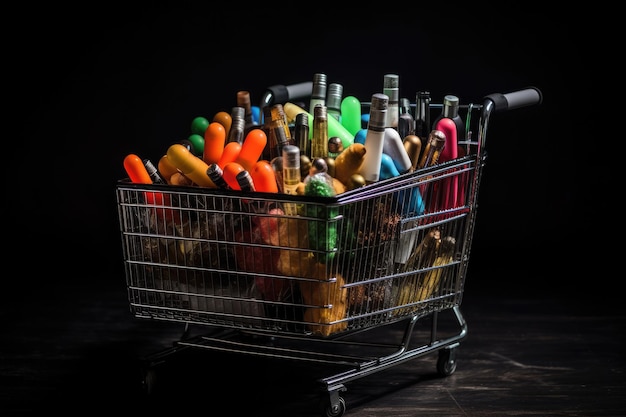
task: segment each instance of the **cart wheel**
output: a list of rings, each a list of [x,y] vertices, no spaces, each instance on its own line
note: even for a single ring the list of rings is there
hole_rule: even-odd
[[[323,409],[322,417],[339,417],[343,416],[346,410],[346,405],[345,401],[343,397],[339,396],[337,401],[339,401],[337,405],[333,407],[330,402],[326,402],[324,406],[323,405],[324,411]]]
[[[448,348],[439,350],[437,365],[437,370],[440,375],[445,377],[450,375],[454,373],[456,369],[457,364],[456,359],[456,348]]]
[[[149,396],[153,394],[155,390],[157,383],[157,374],[154,368],[149,367],[143,370],[142,388],[145,394]]]

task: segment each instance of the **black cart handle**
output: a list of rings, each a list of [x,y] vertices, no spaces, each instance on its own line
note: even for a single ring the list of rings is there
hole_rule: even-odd
[[[487,128],[491,114],[540,104],[543,99],[541,92],[537,87],[529,87],[524,89],[504,94],[496,93],[488,95],[484,99],[479,126],[478,139],[484,149],[485,148]]]
[[[519,108],[541,104],[543,99],[541,91],[535,87],[529,87],[524,89],[504,94],[498,93],[487,95],[484,99],[485,101],[490,100],[493,104],[491,109],[497,112],[512,110]]]
[[[261,100],[260,106],[261,110],[265,107],[271,106],[277,103],[283,104],[291,100],[304,98],[311,95],[313,83],[311,80],[306,82],[288,85],[274,85],[267,88]]]

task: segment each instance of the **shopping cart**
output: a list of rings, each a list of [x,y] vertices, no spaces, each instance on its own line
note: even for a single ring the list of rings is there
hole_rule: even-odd
[[[183,336],[164,352],[155,352],[154,362],[182,350],[190,348],[332,365],[342,370],[320,380],[323,416],[342,416],[347,409],[342,393],[349,382],[428,354],[438,352],[436,370],[444,377],[456,371],[456,349],[467,334],[467,326],[460,309],[470,255],[482,169],[486,160],[485,143],[490,116],[495,112],[539,104],[542,93],[534,87],[506,94],[488,94],[482,104],[463,105],[460,109],[468,128],[464,156],[328,197],[320,197],[228,190],[193,186],[147,185],[121,180],[116,185],[125,270],[130,310],[138,318],[185,323]],[[396,340],[388,343],[372,342],[368,336],[376,329],[394,324],[403,329]],[[428,319],[428,335],[416,343],[414,329],[419,319]],[[437,204],[453,183],[457,191],[454,204]],[[153,374],[148,359],[143,381],[150,392]],[[452,330],[439,324],[444,315],[451,317]],[[284,206],[297,207],[297,215],[285,215]],[[430,104],[432,109],[441,109],[441,104]]]

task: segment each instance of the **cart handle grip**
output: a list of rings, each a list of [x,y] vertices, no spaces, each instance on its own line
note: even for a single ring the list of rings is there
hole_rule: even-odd
[[[505,111],[540,104],[543,99],[541,91],[535,87],[529,87],[524,89],[504,94],[498,93],[488,95],[483,99],[493,101],[493,110],[497,112]]]
[[[262,98],[260,108],[262,109],[265,107],[278,103],[283,104],[291,100],[303,98],[310,96],[312,92],[313,81],[310,81],[300,83],[287,85],[276,85],[268,87]]]

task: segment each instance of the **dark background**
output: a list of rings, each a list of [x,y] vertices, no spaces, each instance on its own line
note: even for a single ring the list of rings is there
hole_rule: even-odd
[[[83,282],[85,270],[98,275],[99,279],[123,282],[123,275],[114,183],[126,175],[121,161],[130,152],[157,162],[171,144],[188,137],[194,116],[212,117],[217,111],[231,111],[238,90],[249,90],[256,105],[269,85],[309,82],[315,72],[326,72],[329,82],[341,82],[346,96],[351,94],[367,102],[373,93],[381,91],[384,73],[399,74],[401,95],[414,100],[417,91],[429,90],[433,101],[440,102],[447,93],[459,96],[461,104],[482,103],[485,94],[510,92],[530,86],[538,87],[545,97],[541,105],[496,115],[490,122],[487,145],[489,156],[479,199],[480,207],[471,268],[480,271],[486,288],[502,285],[522,291],[578,291],[568,273],[586,268],[582,263],[597,246],[582,243],[590,239],[586,218],[590,209],[603,202],[594,200],[588,177],[577,167],[586,154],[578,143],[582,136],[579,121],[585,118],[578,101],[586,93],[581,79],[571,82],[588,57],[579,42],[580,28],[572,22],[532,9],[511,10],[423,6],[420,13],[391,12],[383,18],[375,9],[350,16],[326,12],[326,6],[300,13],[284,7],[253,9],[236,5],[220,6],[151,6],[138,10],[99,6],[76,17],[73,11],[37,9],[20,16],[22,31],[37,34],[33,41],[11,44],[8,89],[16,94],[7,102],[17,137],[8,140],[13,150],[4,155],[13,169],[5,171],[5,183],[11,191],[4,200],[12,212],[13,235],[32,281]],[[524,270],[522,282],[489,271],[503,267]]]
[[[602,312],[617,315],[620,300],[616,275],[605,270],[616,267],[611,252],[618,234],[608,208],[615,191],[605,191],[609,174],[602,162],[614,156],[614,131],[588,127],[591,107],[602,107],[600,79],[589,77],[590,62],[602,69],[612,65],[595,59],[586,37],[594,30],[559,9],[553,13],[521,4],[497,7],[409,4],[349,6],[342,14],[331,4],[205,4],[192,6],[173,5],[136,7],[94,3],[64,8],[58,5],[23,8],[5,16],[15,29],[5,37],[5,109],[4,166],[5,248],[1,314],[4,384],[8,396],[41,398],[42,407],[61,391],[85,395],[91,385],[135,394],[125,388],[134,365],[126,362],[138,350],[150,351],[155,338],[170,340],[128,312],[115,191],[116,182],[126,176],[122,159],[131,152],[156,163],[171,144],[189,136],[192,118],[231,110],[238,90],[248,90],[257,104],[268,86],[309,81],[315,72],[326,72],[329,81],[344,85],[344,94],[367,100],[382,89],[384,73],[399,74],[401,96],[414,100],[417,91],[428,90],[439,103],[447,93],[459,96],[461,104],[480,103],[490,93],[507,93],[534,85],[544,93],[542,105],[492,115],[487,136],[488,157],[480,190],[478,216],[466,288],[467,305],[488,309],[493,301],[493,318],[501,307],[511,305],[521,314],[548,310],[555,301],[580,318]],[[543,347],[527,349],[515,321],[507,333],[513,349],[540,355]],[[100,382],[88,379],[90,367],[102,375]],[[96,393],[94,403],[107,402]]]

